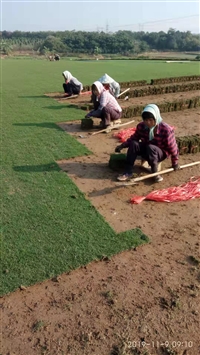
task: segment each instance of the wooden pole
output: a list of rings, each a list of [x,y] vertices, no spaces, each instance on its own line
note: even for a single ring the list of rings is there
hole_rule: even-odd
[[[69,99],[73,99],[78,97],[80,95],[73,95],[69,96],[64,96],[60,98],[63,99],[67,99],[65,100]]]
[[[123,91],[123,92],[118,95],[117,99],[123,94],[130,90],[130,88],[127,89]]]
[[[116,125],[114,125],[108,128],[103,129],[99,131],[91,133],[92,136],[103,132],[107,131],[107,129],[111,130],[121,128],[121,127],[129,124],[133,122],[135,122],[135,120],[133,120],[122,124]]]
[[[174,171],[173,167],[168,169],[162,170],[162,171],[146,175],[141,177],[135,178],[130,180],[130,182],[124,182],[124,186],[130,186],[135,184],[140,181],[145,180],[149,178],[167,173]],[[195,162],[187,164],[180,166],[180,169],[182,169],[196,165],[200,164],[200,161],[196,161],[198,162]]]

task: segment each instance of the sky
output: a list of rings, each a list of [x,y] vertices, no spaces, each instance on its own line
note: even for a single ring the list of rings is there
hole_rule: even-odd
[[[17,30],[22,31],[63,31],[67,30],[84,31],[94,31],[115,32],[119,30],[154,32],[162,31],[166,32],[171,28],[181,31],[190,31],[193,33],[199,33],[200,25],[200,0],[180,1],[181,0],[170,1],[164,0],[158,1],[142,0],[138,1],[124,0],[119,1],[109,0],[81,0],[77,1],[57,0],[1,0],[1,30],[13,31]]]

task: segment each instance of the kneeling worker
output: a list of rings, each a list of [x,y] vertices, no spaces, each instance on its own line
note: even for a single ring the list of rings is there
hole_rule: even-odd
[[[106,90],[109,90],[112,95],[117,98],[119,96],[120,92],[120,87],[119,83],[115,81],[115,80],[105,73],[100,79],[97,80],[102,83]]]

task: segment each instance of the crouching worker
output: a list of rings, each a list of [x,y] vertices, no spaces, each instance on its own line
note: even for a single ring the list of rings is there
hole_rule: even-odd
[[[105,73],[102,77],[98,79],[99,82],[103,84],[104,88],[107,90],[116,98],[119,96],[120,92],[120,85],[115,80]],[[93,93],[92,92],[91,101],[94,106],[94,108],[96,111],[99,105],[98,97]]]
[[[121,119],[122,110],[116,99],[115,99],[113,95],[111,95],[109,91],[104,88],[102,84],[98,81],[97,81],[93,83],[92,88],[92,94],[96,96],[98,98],[98,102],[99,104],[98,108],[91,111],[85,116],[86,118],[91,117],[96,117],[101,118],[100,126],[103,128],[108,128],[114,124],[120,124],[121,122],[120,117]]]
[[[118,82],[117,82],[107,74],[106,73],[97,81],[101,82],[106,90],[110,90],[109,91],[113,96],[117,98],[119,96],[120,92],[120,86]]]
[[[54,60],[57,61],[61,60],[60,59],[60,56],[57,54],[54,55]]]
[[[63,87],[64,91],[66,94],[66,96],[79,95],[83,88],[83,87],[82,83],[77,80],[77,78],[73,77],[71,73],[68,71],[64,71],[62,74],[65,80],[65,83],[63,83]]]
[[[133,173],[133,167],[137,156],[141,156],[144,160],[148,161],[148,162],[151,167],[151,172],[154,173],[158,171],[158,163],[164,160],[171,155],[171,160],[172,166],[174,170],[179,170],[178,159],[178,149],[173,129],[167,124],[163,122],[161,117],[159,108],[154,104],[148,104],[144,109],[142,113],[142,119],[144,120],[137,125],[135,133],[126,141],[120,145],[116,147],[115,152],[120,152],[124,148],[128,148],[126,162],[126,170],[124,174],[120,175],[117,179],[120,181],[124,181],[128,180],[132,177]],[[160,182],[163,180],[163,176],[158,175],[154,177],[154,182]]]

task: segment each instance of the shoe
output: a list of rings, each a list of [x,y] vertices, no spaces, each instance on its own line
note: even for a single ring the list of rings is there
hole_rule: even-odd
[[[117,179],[119,181],[125,181],[129,180],[133,177],[133,173],[125,173],[123,174],[118,176]]]
[[[154,177],[154,180],[156,183],[161,182],[163,181],[163,177],[159,175],[158,175]]]

